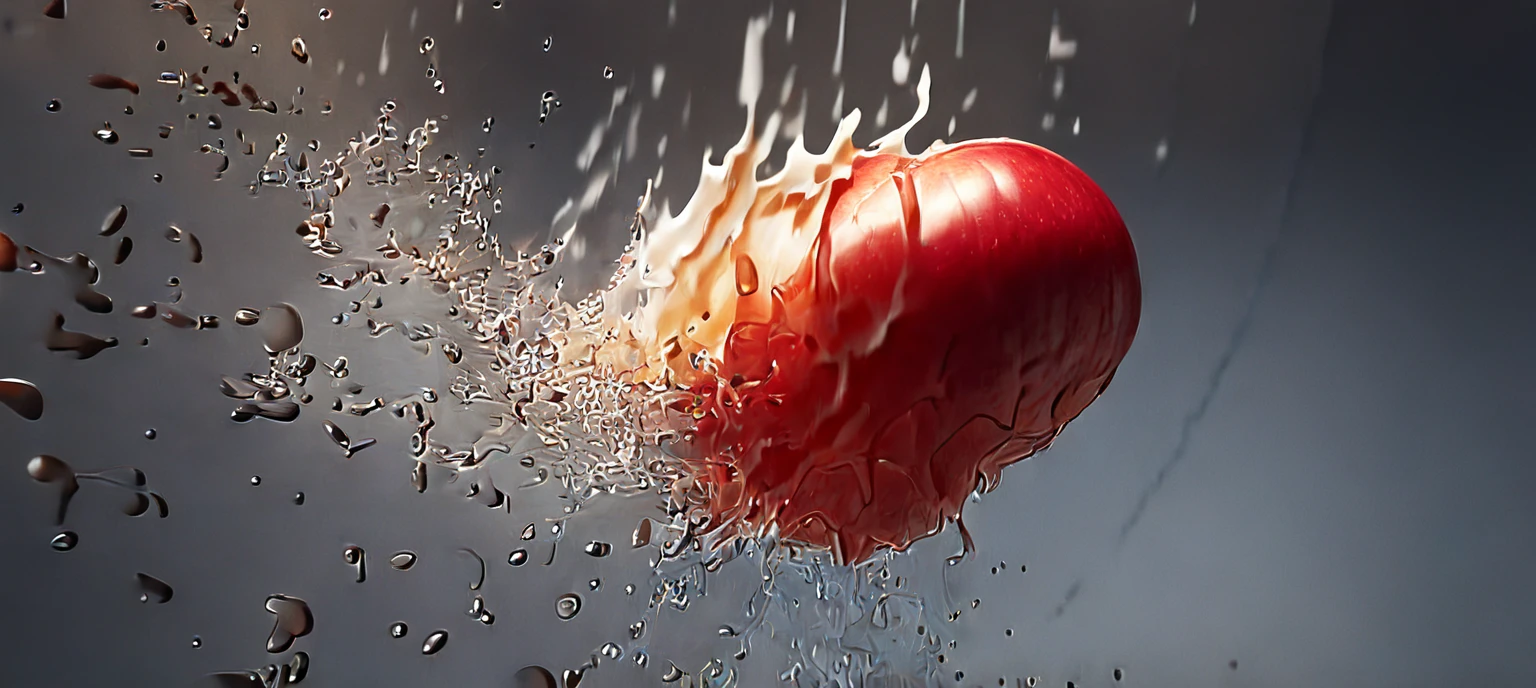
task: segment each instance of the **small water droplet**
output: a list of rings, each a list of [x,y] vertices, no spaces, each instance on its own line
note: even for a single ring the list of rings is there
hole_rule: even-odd
[[[118,134],[112,128],[110,122],[105,122],[102,127],[93,134],[98,140],[109,145],[114,145],[119,142],[120,138]]]
[[[144,437],[148,440],[155,440],[157,437],[157,432],[155,428],[150,428],[144,431]]]
[[[76,533],[72,531],[64,531],[54,536],[51,541],[51,546],[55,551],[66,552],[74,549],[78,542],[78,537]]]
[[[198,635],[193,635],[191,642],[191,646],[195,649],[199,649],[203,646],[203,642],[202,638]]]
[[[583,551],[590,556],[597,558],[606,557],[611,553],[611,547],[608,543],[597,541],[593,541],[584,546]]]
[[[557,598],[556,603],[556,612],[558,617],[562,620],[568,620],[574,617],[580,612],[582,604],[582,600],[580,596],[574,593],[567,593]]]
[[[306,497],[304,492],[300,491],[301,492],[296,492],[293,498],[294,505],[304,505]]]
[[[137,573],[136,578],[141,592],[140,601],[144,603],[152,601],[158,604],[164,604],[172,599],[173,593],[172,587],[163,581],[144,573]]]
[[[511,552],[508,558],[508,564],[515,567],[518,566],[522,566],[528,562],[528,554],[526,550],[522,549],[518,549]]]
[[[397,639],[405,637],[408,633],[408,625],[404,622],[395,622],[390,626],[389,631],[390,636]]]
[[[330,19],[332,15],[331,11],[327,8],[320,8],[318,15],[320,20],[325,21]]]
[[[420,44],[419,51],[422,54],[426,54],[431,52],[435,46],[435,40],[429,36],[423,38]]]
[[[408,570],[413,567],[417,560],[417,556],[414,552],[408,551],[400,551],[391,556],[390,563],[391,567],[397,570],[403,571]]]
[[[422,646],[422,654],[427,655],[437,654],[445,645],[448,639],[448,634],[446,630],[437,630],[427,636]]]
[[[614,71],[611,66],[604,66],[602,74],[604,79],[612,79],[614,75]]]
[[[295,639],[311,632],[314,623],[311,611],[306,602],[300,598],[279,594],[268,596],[265,606],[266,610],[276,616],[273,629],[266,644],[267,652],[275,654],[285,652],[292,644]]]
[[[543,41],[542,51],[549,52],[552,47],[552,36],[546,36]]]
[[[62,107],[61,101],[58,99],[50,99],[44,108],[49,112],[57,112],[61,111]]]
[[[259,475],[253,475],[250,479],[250,484],[253,486],[259,486],[262,480]]]

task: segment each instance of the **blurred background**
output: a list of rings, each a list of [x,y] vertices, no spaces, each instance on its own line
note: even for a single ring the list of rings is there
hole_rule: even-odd
[[[539,0],[250,0],[250,24],[227,49],[210,43],[236,26],[230,2],[197,2],[195,24],[149,3],[61,2],[10,0],[0,7],[0,84],[4,89],[0,231],[49,255],[92,255],[116,310],[101,315],[76,307],[67,269],[0,274],[0,376],[35,382],[47,404],[38,422],[1,409],[0,540],[5,546],[4,686],[176,686],[289,657],[265,652],[272,593],[307,599],[316,627],[293,648],[310,654],[312,685],[516,686],[522,666],[575,669],[610,641],[629,648],[627,628],[646,606],[643,551],[512,568],[511,549],[547,555],[547,534],[522,543],[523,518],[465,505],[460,486],[415,494],[404,426],[378,416],[348,420],[348,433],[380,442],[347,461],[319,428],[327,395],[291,425],[231,423],[218,378],[264,367],[259,338],[231,323],[235,309],[291,302],[305,315],[308,345],[372,361],[353,379],[386,388],[418,375],[406,353],[328,324],[339,303],[312,283],[324,262],[303,250],[292,231],[306,213],[290,190],[247,190],[279,132],[331,156],[393,99],[403,126],[441,117],[439,148],[501,167],[504,207],[492,226],[508,245],[536,245],[576,224],[567,281],[586,289],[605,281],[647,178],[676,209],[690,196],[706,152],[732,146],[746,122],[736,96],[748,18],[767,16],[764,108],[801,113],[808,148],[821,150],[843,112],[862,109],[861,145],[913,114],[918,67],[931,66],[933,109],[908,139],[914,150],[933,140],[1006,136],[1041,143],[1079,164],[1114,198],[1137,243],[1146,295],[1141,331],[1113,386],[1045,454],[1006,470],[1002,486],[965,512],[978,553],[950,569],[936,564],[959,547],[952,530],[903,556],[962,617],[942,630],[947,645],[933,682],[965,686],[1323,686],[1536,685],[1536,666],[1523,658],[1536,636],[1532,402],[1533,262],[1531,81],[1536,8],[1516,0],[1357,2],[867,0],[571,2]],[[672,662],[690,672],[735,648],[715,631],[741,614],[726,582],[719,603],[660,618],[649,630],[650,665],[604,660],[580,686],[658,685]],[[122,516],[123,490],[85,482],[59,526],[56,491],[23,470],[37,454],[59,456],[80,471],[135,466],[170,507],[168,518]],[[279,112],[247,112],[155,82],[158,74],[206,69],[209,82],[237,73]],[[175,288],[189,311],[220,315],[223,327],[192,332],[129,316],[130,305],[164,299]],[[74,329],[120,343],[85,361],[45,348],[55,311]],[[568,539],[626,541],[633,519],[596,513],[572,522]],[[778,685],[784,657],[765,649],[737,666],[739,686]],[[111,265],[117,239],[97,236],[104,216],[122,203],[137,250],[121,265]],[[489,626],[463,614],[478,566],[464,547],[484,558]],[[170,223],[198,236],[207,257],[198,264],[162,236]],[[139,572],[175,589],[166,604],[140,603]],[[105,72],[137,81],[141,93],[91,88],[86,77]],[[367,551],[366,582],[342,558],[348,545]],[[555,599],[580,592],[581,613],[562,621]],[[408,572],[391,569],[389,555],[408,549],[420,557]],[[428,657],[420,643],[440,628],[450,641]],[[215,181],[219,160],[203,144],[231,151],[231,169]],[[63,553],[49,543],[67,529],[79,543]],[[540,124],[545,91],[561,102]]]

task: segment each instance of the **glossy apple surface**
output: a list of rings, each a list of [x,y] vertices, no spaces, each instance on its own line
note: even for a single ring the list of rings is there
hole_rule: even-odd
[[[996,486],[1001,468],[1042,450],[1105,389],[1134,339],[1142,304],[1136,255],[1127,228],[1105,193],[1077,167],[1041,146],[999,139],[964,142],[912,157],[862,154],[854,160],[851,178],[834,187],[815,248],[791,279],[774,286],[771,313],[737,315],[721,358],[721,384],[699,386],[695,392],[714,402],[698,423],[698,444],[710,461],[704,475],[714,488],[711,509],[717,517],[753,524],[778,523],[784,538],[831,547],[847,562],[861,561],[882,547],[904,548],[955,518],[972,490]]]

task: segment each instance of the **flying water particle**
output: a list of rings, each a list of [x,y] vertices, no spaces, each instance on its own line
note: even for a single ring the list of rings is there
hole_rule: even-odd
[[[605,66],[602,71],[602,75],[604,79],[612,79],[614,75],[614,71],[611,66]],[[58,101],[52,101],[55,103]]]
[[[122,265],[130,255],[133,248],[133,243],[131,237],[124,236],[120,238],[116,249],[114,253],[113,263],[116,265]]]
[[[295,493],[293,500],[294,504],[302,506],[305,502],[306,498],[304,492],[300,491]]]
[[[344,562],[353,567],[356,572],[356,582],[361,583],[366,581],[366,555],[363,548],[353,545],[344,548],[343,553],[343,558]]]
[[[61,111],[62,107],[61,101],[55,98],[48,101],[45,107],[47,112],[55,113]]]
[[[518,549],[510,552],[508,559],[508,564],[515,567],[520,567],[527,563],[529,555],[525,549]]]
[[[389,629],[389,633],[391,637],[397,639],[404,638],[408,633],[408,625],[404,622],[394,622]]]
[[[430,35],[422,39],[419,45],[419,52],[422,54],[427,54],[431,52],[435,46],[435,41]]]
[[[155,440],[157,437],[157,432],[155,428],[150,428],[144,431],[143,436],[148,440]]]
[[[116,347],[118,343],[117,339],[112,337],[103,339],[82,333],[64,330],[65,319],[62,314],[55,313],[53,325],[45,340],[45,344],[49,351],[72,353],[76,359],[82,360],[91,358],[106,349]]]
[[[236,311],[234,318],[237,325],[246,326],[251,326],[257,324],[260,319],[260,312],[254,309],[246,308],[241,308]]]
[[[417,560],[417,556],[414,552],[408,551],[400,551],[391,556],[390,564],[395,570],[404,571],[411,569],[415,564]]]
[[[144,573],[136,573],[136,579],[141,593],[139,598],[141,603],[146,603],[153,601],[157,604],[163,604],[171,600],[173,596],[173,591],[170,585],[159,579]]]
[[[1076,54],[1079,43],[1074,39],[1069,40],[1064,38],[1058,21],[1053,23],[1048,43],[1048,60],[1054,62],[1071,60]]]
[[[191,646],[195,649],[200,649],[203,645],[203,641],[199,635],[193,635],[191,642]]]
[[[88,84],[99,89],[112,90],[126,90],[136,95],[140,93],[140,88],[138,84],[132,81],[119,76],[108,74],[95,74],[88,77]]]
[[[573,618],[580,612],[582,605],[582,598],[578,595],[574,593],[568,593],[558,597],[556,601],[556,614],[559,619],[564,620],[569,620]]]
[[[304,332],[302,318],[296,308],[289,304],[284,303],[266,309],[261,318],[261,330],[264,346],[269,354],[275,354],[295,348],[302,342]]]
[[[558,688],[555,677],[552,672],[540,666],[530,665],[519,670],[513,675],[513,688]]]
[[[1157,144],[1155,150],[1155,162],[1160,165],[1167,160],[1169,153],[1169,143],[1167,138],[1162,138]]]
[[[0,379],[0,403],[3,403],[18,415],[29,421],[35,421],[40,419],[44,410],[44,399],[40,390],[31,382],[15,378]]]
[[[249,481],[252,486],[259,486],[262,480],[260,476],[252,476]]]
[[[265,604],[265,610],[275,615],[274,627],[269,636],[266,646],[267,652],[275,654],[284,652],[292,646],[294,640],[310,633],[314,624],[313,616],[307,603],[300,598],[279,594],[275,594],[268,597]]]
[[[94,135],[97,140],[109,145],[114,145],[119,142],[120,138],[118,134],[112,128],[110,122],[105,122],[102,127],[95,131]]]
[[[332,12],[327,8],[321,8],[318,13],[318,16],[321,21],[325,21],[329,20],[332,16]]]
[[[593,541],[584,546],[583,551],[590,556],[597,558],[607,557],[611,552],[612,547],[608,543],[597,541]]]
[[[547,36],[543,39],[542,50],[545,52],[549,52],[552,47],[552,36]]]
[[[643,518],[633,532],[631,544],[633,548],[640,548],[646,546],[650,543],[652,536],[652,521],[647,518]]]
[[[432,655],[437,653],[443,649],[448,639],[448,632],[445,630],[437,630],[428,635],[423,642],[421,653],[425,655]]]
[[[302,64],[308,64],[310,57],[305,41],[300,37],[295,37],[291,43],[291,54]]]
[[[72,531],[64,531],[54,536],[50,543],[53,550],[60,552],[65,552],[70,551],[75,548],[78,543],[78,535]]]

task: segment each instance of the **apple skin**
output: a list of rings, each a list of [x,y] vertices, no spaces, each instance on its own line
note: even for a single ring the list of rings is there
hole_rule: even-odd
[[[860,562],[883,548],[903,549],[955,519],[972,491],[996,487],[1001,468],[1042,450],[1106,388],[1135,337],[1141,309],[1140,276],[1130,234],[1109,198],[1083,171],[1044,147],[992,138],[936,148],[916,157],[862,154],[854,159],[851,177],[834,187],[815,247],[792,278],[774,287],[769,313],[738,313],[721,356],[719,382],[695,387],[707,410],[698,421],[696,443],[708,458],[701,475],[711,491],[710,509],[717,523],[733,520],[757,527],[776,522],[783,538],[831,548],[844,562]]]

